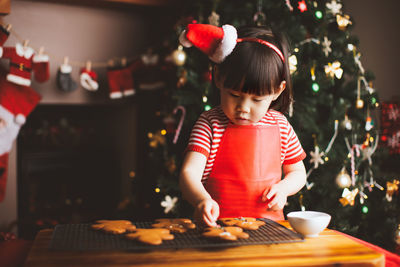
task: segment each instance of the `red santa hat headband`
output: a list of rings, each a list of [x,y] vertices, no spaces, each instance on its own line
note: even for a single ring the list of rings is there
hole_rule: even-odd
[[[208,56],[213,61],[220,64],[233,50],[237,43],[246,41],[247,42],[256,42],[267,46],[276,52],[283,62],[285,62],[283,54],[276,46],[269,42],[258,38],[237,38],[237,31],[232,25],[224,25],[221,27],[205,24],[189,24],[186,30],[182,32],[179,39],[181,44],[186,47],[195,46]]]

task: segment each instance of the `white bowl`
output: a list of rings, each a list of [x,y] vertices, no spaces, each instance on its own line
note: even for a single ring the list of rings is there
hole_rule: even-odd
[[[299,233],[306,237],[316,237],[322,231],[327,227],[331,219],[330,215],[326,213],[314,211],[297,211],[295,212],[291,212],[287,214],[288,221],[294,230]]]

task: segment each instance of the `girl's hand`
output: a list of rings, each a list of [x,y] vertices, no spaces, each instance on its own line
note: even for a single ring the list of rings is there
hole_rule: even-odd
[[[283,189],[282,191],[281,185],[279,183],[272,185],[270,188],[265,190],[262,197],[262,201],[266,202],[267,200],[268,204],[268,209],[269,209],[273,211],[282,210],[284,207],[287,201],[287,195]]]
[[[219,215],[219,206],[217,202],[210,198],[206,198],[208,199],[203,200],[197,204],[195,208],[195,212],[194,216],[196,220],[201,221],[202,221],[208,226],[213,227],[217,226],[216,221],[218,219]]]

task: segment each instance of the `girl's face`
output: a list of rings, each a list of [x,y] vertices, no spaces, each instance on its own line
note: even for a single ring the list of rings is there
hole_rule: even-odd
[[[262,119],[268,110],[272,101],[276,100],[285,87],[285,82],[283,81],[280,86],[281,90],[276,94],[260,96],[244,93],[237,91],[225,88],[220,88],[221,102],[221,106],[225,114],[230,120],[233,124],[242,125],[250,125],[256,123]]]

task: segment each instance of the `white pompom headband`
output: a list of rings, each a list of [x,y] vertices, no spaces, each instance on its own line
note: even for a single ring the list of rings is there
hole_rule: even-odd
[[[195,46],[208,56],[213,61],[220,64],[233,50],[238,42],[255,42],[266,46],[275,51],[284,63],[285,61],[283,54],[275,45],[267,41],[257,38],[253,38],[249,37],[245,38],[237,38],[237,31],[232,25],[224,25],[220,27],[207,24],[189,24],[186,29],[181,34],[179,38],[181,44],[186,47]]]

